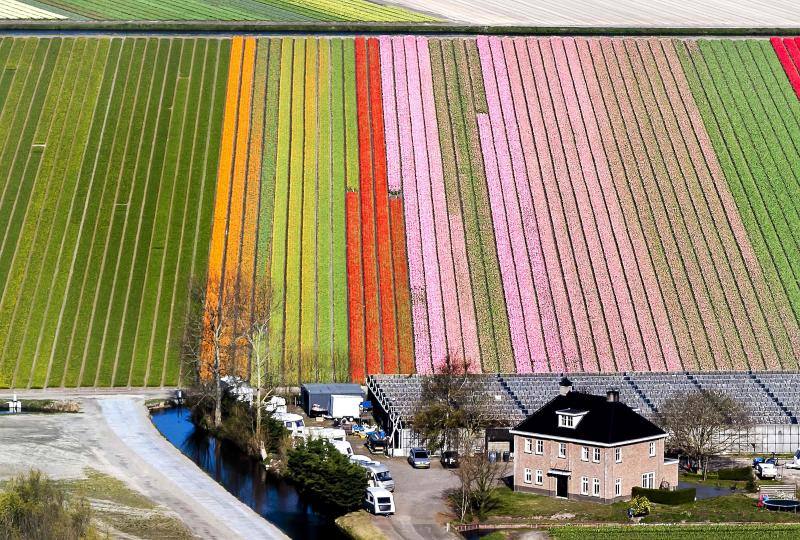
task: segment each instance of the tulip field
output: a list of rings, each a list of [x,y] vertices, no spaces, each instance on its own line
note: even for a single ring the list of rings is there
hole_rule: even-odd
[[[276,382],[361,381],[370,373],[428,373],[440,370],[448,357],[466,361],[474,372],[576,372],[797,369],[800,352],[800,52],[795,39],[716,39],[505,37],[438,38],[396,35],[369,37],[100,38],[0,37],[0,387],[171,386],[193,376],[178,356],[195,285],[207,286],[206,302],[213,307],[269,290],[268,372]],[[231,357],[242,374],[250,363],[246,349],[236,347]],[[72,12],[79,0],[57,3]]]
[[[433,17],[402,8],[384,5],[365,0],[237,0],[230,2],[222,2],[215,0],[172,0],[164,2],[153,2],[146,0],[40,0],[29,5],[23,0],[0,0],[0,18],[30,19],[35,18],[58,18],[125,21],[155,21],[159,20],[180,21],[205,20],[298,22],[321,21],[364,22],[419,22],[436,20]],[[49,12],[41,6],[52,6],[54,13]]]

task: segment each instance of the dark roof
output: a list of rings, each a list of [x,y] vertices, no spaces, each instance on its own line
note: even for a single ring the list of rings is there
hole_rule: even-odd
[[[557,396],[514,428],[514,431],[540,434],[548,436],[576,439],[604,444],[614,444],[638,439],[666,435],[663,430],[633,410],[625,404],[618,401],[609,402],[605,396],[599,396],[574,391]],[[587,411],[575,428],[558,427],[558,411],[569,409]]]
[[[302,388],[308,392],[314,394],[331,394],[354,395],[362,395],[363,393],[360,385],[356,384],[342,383],[307,383],[302,385]]]

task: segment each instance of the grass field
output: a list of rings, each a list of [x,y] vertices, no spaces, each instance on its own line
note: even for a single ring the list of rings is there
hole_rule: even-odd
[[[467,360],[473,371],[495,372],[797,369],[800,352],[800,107],[794,88],[800,54],[796,40],[733,40],[487,37],[436,40],[415,35],[368,38],[238,37],[232,39],[104,38],[0,38],[0,387],[177,385],[182,373],[177,357],[192,282],[226,284],[211,304],[268,286],[270,299],[269,371],[278,382],[363,380],[367,373],[432,372],[449,356]],[[233,355],[238,371],[246,374],[249,359],[242,348]]]

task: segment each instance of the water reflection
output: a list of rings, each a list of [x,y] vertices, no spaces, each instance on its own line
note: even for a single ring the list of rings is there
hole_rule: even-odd
[[[186,409],[177,408],[152,413],[153,424],[170,442],[235,496],[282,530],[290,537],[300,539],[345,539],[329,518],[316,512],[312,506],[300,496],[291,484],[270,477],[259,462],[243,454],[234,445],[216,439],[195,428]]]

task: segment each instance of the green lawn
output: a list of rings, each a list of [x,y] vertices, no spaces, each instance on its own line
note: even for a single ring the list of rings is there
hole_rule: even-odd
[[[800,533],[800,527],[791,525],[770,526],[768,529],[760,525],[734,525],[722,526],[714,525],[682,526],[670,525],[668,526],[652,526],[572,527],[568,526],[548,530],[548,534],[554,539],[565,540],[575,540],[592,539],[600,537],[610,538],[653,539],[665,539],[670,538],[692,540],[725,538],[732,540],[761,540],[765,538],[780,540],[787,540],[797,538]]]

